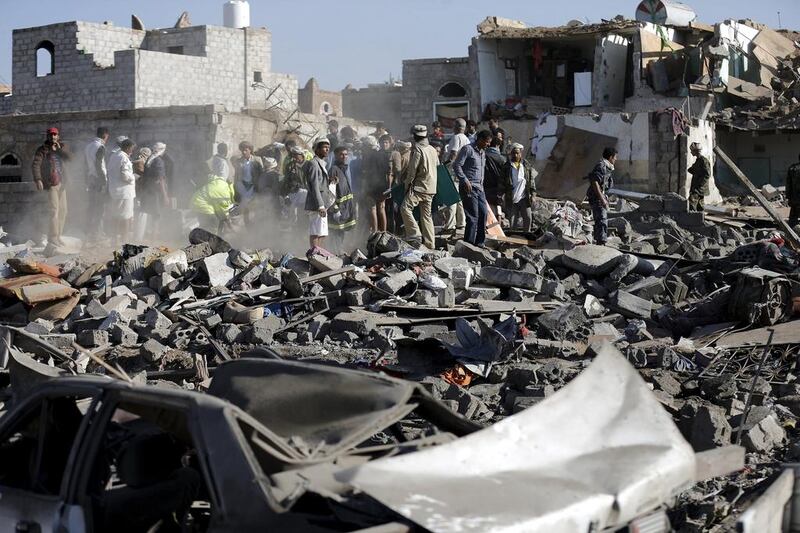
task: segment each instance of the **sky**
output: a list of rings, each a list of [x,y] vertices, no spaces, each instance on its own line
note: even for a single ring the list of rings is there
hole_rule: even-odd
[[[573,19],[594,23],[620,14],[633,19],[638,2],[634,0],[574,0],[562,3],[549,0],[498,0],[492,3],[469,0],[341,0],[337,1],[303,0],[251,0],[251,25],[271,29],[273,37],[273,71],[295,75],[302,87],[311,76],[316,77],[323,89],[340,90],[349,84],[360,87],[402,77],[402,59],[465,56],[471,38],[476,35],[476,25],[489,15],[521,20],[531,26],[559,26]],[[110,2],[106,0],[36,0],[34,7],[18,0],[0,0],[3,14],[0,21],[0,83],[11,83],[12,30],[74,20],[94,22],[112,21],[116,26],[129,27],[131,14],[138,15],[149,29],[173,26],[182,11],[188,9],[193,25],[222,25],[223,0],[131,0],[127,2]],[[686,0],[698,14],[698,20],[711,24],[726,19],[749,18],[778,28],[778,11],[782,27],[800,30],[800,2],[796,0]]]

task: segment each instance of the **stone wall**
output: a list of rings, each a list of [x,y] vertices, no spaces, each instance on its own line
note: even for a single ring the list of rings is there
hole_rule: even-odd
[[[384,122],[386,128],[394,135],[401,138],[407,136],[408,128],[401,119],[402,86],[386,85],[373,85],[360,89],[346,88],[342,93],[343,115],[361,120]]]
[[[239,111],[246,107],[264,107],[263,94],[251,85],[258,79],[270,79],[271,57],[271,33],[263,28],[236,29],[214,26],[202,26],[142,31],[84,22],[70,22],[13,31],[13,76],[14,94],[9,104],[0,105],[0,113],[20,112],[31,113],[143,108],[188,105],[222,104],[232,111]],[[54,72],[48,76],[36,77],[36,46],[45,41],[51,42],[55,51]],[[287,84],[296,90],[296,80]],[[296,94],[289,100],[296,103]]]
[[[298,106],[302,112],[314,114],[323,114],[331,116],[342,116],[342,92],[330,91],[321,89],[315,79],[311,78],[304,87],[298,90]]]
[[[120,32],[118,28],[99,24],[69,22],[33,28],[13,30],[13,64],[12,69],[13,83],[12,110],[23,113],[73,111],[107,108],[133,108],[135,104],[135,60],[133,50],[121,51],[124,47],[131,48],[144,37],[144,33],[131,30]],[[36,46],[45,41],[51,42],[54,47],[54,72],[49,75],[37,78]]]
[[[473,72],[468,57],[442,58],[410,60],[403,61],[403,86],[401,92],[401,130],[408,131],[413,124],[423,124],[430,125],[433,119],[433,102],[441,102],[465,100],[470,100],[470,118],[475,119],[480,115],[479,103],[476,101],[477,83],[473,81]],[[467,98],[442,98],[438,96],[439,89],[448,82],[455,82],[461,84],[467,91]]]
[[[44,133],[48,127],[55,126],[61,130],[62,138],[74,156],[67,166],[67,185],[69,200],[68,235],[82,234],[82,214],[85,210],[83,149],[99,125],[110,128],[112,138],[125,134],[141,146],[149,146],[158,141],[167,143],[167,152],[175,163],[172,190],[184,206],[194,189],[193,183],[203,182],[208,172],[206,162],[213,156],[218,142],[228,142],[231,155],[236,155],[239,142],[246,139],[258,148],[286,138],[285,127],[277,110],[254,110],[247,113],[229,113],[223,106],[206,105],[162,108],[9,116],[0,117],[0,157],[11,152],[20,162],[21,183],[0,183],[0,223],[6,230],[31,238],[38,238],[44,211],[44,194],[33,190],[31,163],[36,149],[44,140]],[[305,145],[320,132],[325,132],[326,116],[299,114],[300,130],[293,134]],[[341,118],[341,125],[352,125],[361,135],[367,135],[369,127],[353,119]]]

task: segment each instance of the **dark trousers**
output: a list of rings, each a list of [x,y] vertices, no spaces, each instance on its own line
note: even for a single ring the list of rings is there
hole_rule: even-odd
[[[516,204],[508,202],[506,208],[506,215],[509,220],[510,225],[510,229],[514,229],[521,224],[523,231],[527,232],[531,232],[531,219],[532,215],[530,202],[528,196],[524,197]]]
[[[88,203],[87,207],[86,230],[86,236],[90,238],[98,238],[102,233],[104,218],[105,206],[109,199],[107,191],[104,189],[89,188],[86,190]]]
[[[798,223],[798,219],[800,219],[800,205],[790,205],[790,211],[788,224],[793,227]]]
[[[466,224],[464,240],[474,245],[483,245],[485,241],[485,235],[487,212],[487,203],[484,191],[473,186],[471,193],[467,194],[462,186],[461,195],[464,208],[466,220]]]
[[[607,242],[608,226],[607,209],[599,204],[592,204],[591,207],[594,220],[594,231],[593,235],[595,244],[603,245]]]

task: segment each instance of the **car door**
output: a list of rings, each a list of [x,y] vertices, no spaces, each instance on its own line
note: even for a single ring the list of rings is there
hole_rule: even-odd
[[[24,402],[5,416],[0,427],[0,533],[26,531],[48,532],[65,531],[80,533],[82,521],[79,513],[67,512],[64,495],[75,449],[82,436],[86,414],[91,412],[93,396],[84,394],[66,395],[60,392],[50,395],[41,393]],[[62,526],[67,515],[73,527],[69,529]]]

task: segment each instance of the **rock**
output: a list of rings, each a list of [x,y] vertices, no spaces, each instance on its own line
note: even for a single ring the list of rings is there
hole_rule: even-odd
[[[752,406],[742,429],[742,444],[748,451],[758,453],[770,453],[774,448],[784,445],[786,438],[786,432],[780,424],[776,414],[768,408]],[[734,423],[734,430],[738,432],[738,426],[744,415],[733,417]]]
[[[619,313],[628,318],[650,318],[652,313],[652,302],[638,297],[622,290],[618,290],[610,296],[611,300],[612,306]]]
[[[637,268],[639,261],[635,255],[625,254],[617,257],[614,269],[609,273],[608,273],[603,281],[604,286],[610,289],[617,288],[623,278],[632,272]]]
[[[536,274],[493,267],[482,267],[479,274],[480,278],[486,283],[493,286],[509,288],[514,287],[540,292],[544,278]]]
[[[241,328],[235,324],[222,324],[217,329],[217,334],[218,338],[227,344],[233,344],[241,341],[243,336]]]
[[[236,269],[242,270],[248,267],[253,261],[253,259],[250,255],[243,251],[235,249],[233,249],[228,252],[228,264],[232,267]]]
[[[465,290],[467,298],[478,300],[495,300],[501,295],[501,289],[494,287],[473,285]]]
[[[182,248],[186,258],[187,264],[194,263],[212,255],[214,252],[211,246],[208,242],[203,242],[198,244],[194,244],[184,248]]]
[[[339,269],[343,267],[344,263],[342,259],[334,255],[327,256],[322,254],[318,254],[314,253],[309,258],[309,262],[318,272],[326,272]]]
[[[455,269],[471,268],[469,260],[463,257],[444,257],[434,261],[434,267],[443,274],[449,277]]]
[[[379,280],[376,284],[378,288],[391,294],[396,294],[411,284],[417,282],[417,274],[412,270],[405,270],[398,273],[389,275]]]
[[[732,428],[728,422],[724,409],[715,405],[707,404],[699,407],[694,415],[691,427],[691,436],[690,441],[695,451],[702,451],[725,445],[729,445],[731,442]],[[681,413],[685,412],[682,408]]]
[[[565,252],[561,257],[562,264],[567,267],[582,274],[590,276],[598,276],[612,271],[617,265],[618,258],[622,253],[610,247],[590,244],[577,246],[572,249]]]
[[[39,318],[29,323],[24,327],[24,330],[30,333],[40,336],[49,334],[54,328],[54,324],[50,321],[43,319]]]
[[[598,298],[590,294],[587,294],[584,300],[583,309],[586,316],[590,318],[595,318],[603,316],[607,311]]]
[[[209,286],[214,287],[224,287],[232,280],[235,274],[234,268],[229,267],[228,254],[224,253],[218,253],[202,259],[203,269],[207,273],[209,280]]]
[[[282,319],[274,315],[269,316],[253,322],[249,335],[248,342],[255,344],[268,344],[272,342],[273,338],[277,331],[284,327],[285,323]]]
[[[138,334],[126,325],[122,324],[116,324],[109,329],[113,343],[128,347],[135,346],[138,342]]]
[[[172,326],[172,322],[165,316],[156,309],[149,309],[145,314],[144,318],[146,323],[150,328],[157,329],[168,329]]]
[[[555,340],[564,340],[568,334],[573,334],[588,322],[587,321],[580,307],[572,302],[561,306],[553,310],[539,316],[537,320],[538,325],[542,328]]]
[[[169,349],[154,339],[149,339],[141,346],[141,354],[145,360],[151,363],[158,362]]]
[[[676,396],[680,394],[682,390],[681,384],[674,376],[671,372],[661,369],[652,370],[650,369],[644,369],[639,372],[645,380],[655,385],[660,390],[672,396]]]
[[[86,313],[91,317],[97,319],[103,319],[107,317],[109,312],[97,299],[93,299],[86,305]]]
[[[773,201],[777,200],[781,198],[781,193],[777,188],[770,184],[766,184],[762,186],[762,187],[760,192],[765,199],[769,201]]]
[[[153,262],[152,267],[156,274],[160,274],[169,273],[175,271],[181,275],[188,270],[188,262],[187,253],[183,250],[176,250],[158,258]]]
[[[720,376],[705,379],[701,384],[701,394],[707,399],[716,403],[716,402],[731,398],[737,393],[737,387],[736,382],[733,376],[728,374]]]
[[[483,266],[491,265],[495,260],[489,250],[473,245],[460,239],[455,246],[452,256],[456,258],[464,258],[473,263],[478,263]]]
[[[107,331],[92,329],[84,330],[77,334],[77,343],[84,347],[89,348],[99,347],[107,345],[109,342],[109,335]]]
[[[331,320],[331,329],[334,331],[350,331],[360,336],[367,336],[371,330],[375,329],[376,325],[374,320],[371,316],[356,312],[352,313],[339,313]]]

